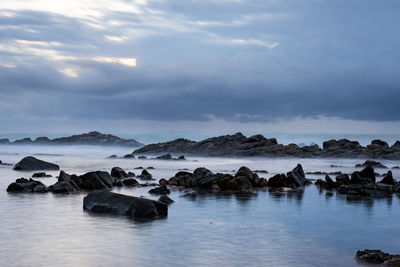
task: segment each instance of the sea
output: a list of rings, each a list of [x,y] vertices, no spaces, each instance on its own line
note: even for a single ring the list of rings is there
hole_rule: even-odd
[[[88,192],[67,195],[16,193],[7,193],[5,188],[19,177],[30,178],[33,172],[13,171],[12,166],[24,157],[29,155],[58,164],[66,173],[79,175],[91,171],[101,170],[110,172],[112,167],[119,167],[140,174],[138,167],[155,167],[149,171],[156,180],[172,177],[176,172],[183,170],[192,171],[199,167],[205,167],[214,172],[235,173],[242,165],[254,170],[265,170],[269,173],[259,173],[260,177],[269,178],[275,174],[288,172],[300,163],[306,172],[337,172],[350,173],[361,168],[354,167],[365,159],[240,158],[187,157],[187,161],[173,161],[129,159],[107,159],[111,154],[122,156],[132,152],[135,148],[126,147],[78,146],[0,145],[0,160],[9,165],[0,165],[0,266],[364,266],[354,258],[357,250],[378,249],[391,253],[400,253],[400,195],[382,199],[350,199],[335,193],[331,195],[313,185],[308,186],[301,192],[289,192],[277,193],[262,189],[246,195],[240,194],[221,195],[201,194],[194,198],[182,197],[189,191],[173,189],[169,196],[176,202],[170,204],[167,218],[150,221],[137,221],[119,216],[97,215],[83,210],[83,199]],[[265,136],[277,138],[279,143],[321,143],[328,136]],[[125,187],[112,189],[117,193],[154,199],[159,197],[148,193],[151,187],[129,188]],[[365,145],[374,139],[382,139],[391,144],[400,139],[395,136],[360,136],[337,136],[357,141]],[[389,169],[376,169],[377,173],[382,174],[391,169],[395,179],[400,180],[400,170],[390,168],[400,165],[400,161],[380,160]],[[127,136],[145,143],[163,141],[177,137],[172,136]],[[59,171],[48,171],[53,177],[37,179],[48,185],[54,184]],[[310,175],[306,178],[317,179],[324,175]],[[7,135],[11,139],[34,135],[13,136]],[[194,136],[184,136],[196,140],[204,137]]]

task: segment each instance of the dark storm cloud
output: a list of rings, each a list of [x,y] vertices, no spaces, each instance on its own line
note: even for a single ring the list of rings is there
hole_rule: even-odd
[[[391,121],[400,120],[399,55],[400,36],[396,32],[399,19],[400,4],[395,1],[258,1],[193,1],[150,1],[137,13],[105,10],[102,19],[87,19],[40,11],[14,10],[15,16],[0,16],[0,109],[2,116],[12,113],[44,117],[59,116],[74,118],[104,119],[183,120],[207,120],[210,116],[239,121],[270,121],[277,118],[291,118],[301,116],[323,116],[359,120]],[[137,68],[107,61],[101,58],[137,58]],[[23,40],[43,43],[26,43],[17,40]]]

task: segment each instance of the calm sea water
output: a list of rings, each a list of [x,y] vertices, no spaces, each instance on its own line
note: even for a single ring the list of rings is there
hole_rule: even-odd
[[[277,195],[261,189],[252,196],[220,196],[206,195],[193,199],[179,197],[185,193],[176,189],[169,196],[176,201],[169,208],[168,218],[147,222],[136,222],[123,217],[101,216],[85,212],[82,208],[84,193],[71,195],[35,194],[7,194],[6,186],[18,177],[28,177],[33,173],[12,171],[12,166],[0,166],[0,266],[206,266],[359,266],[354,256],[358,249],[376,248],[393,253],[400,253],[400,229],[398,225],[400,217],[400,198],[396,195],[391,198],[372,201],[350,201],[340,195],[327,196],[313,185],[306,188],[303,193],[297,193]],[[276,173],[287,172],[301,162],[306,171],[341,171],[349,173],[355,170],[354,165],[362,160],[340,159],[273,159],[251,158],[190,158],[184,162],[147,160],[103,159],[110,154],[124,155],[132,149],[83,146],[60,147],[20,146],[0,146],[0,161],[14,164],[27,155],[40,154],[39,158],[57,163],[68,173],[82,174],[89,171],[98,170],[110,171],[112,167],[119,166],[128,171],[138,172],[135,167],[155,167],[151,172],[156,179],[172,177],[179,169],[187,168],[191,171],[198,167],[204,166],[215,172],[230,172],[244,165],[254,169],[265,169],[271,173],[259,175],[268,178]],[[151,188],[122,188],[113,191],[131,195],[158,199],[146,192]],[[49,172],[54,178],[38,178],[47,185],[55,183],[58,172]],[[388,166],[400,165],[399,161],[381,161]],[[394,170],[394,177],[400,179],[400,171]],[[323,178],[309,174],[308,178]],[[340,167],[331,168],[331,163]]]

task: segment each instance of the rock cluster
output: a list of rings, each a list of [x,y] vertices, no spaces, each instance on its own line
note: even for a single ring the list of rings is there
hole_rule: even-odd
[[[314,157],[325,157],[358,158],[358,157],[371,158],[400,159],[400,140],[390,147],[386,142],[379,140],[373,140],[370,145],[363,147],[356,141],[352,141],[345,139],[324,141],[322,149],[316,144],[308,146],[299,146],[295,144],[284,145],[278,144],[275,138],[268,139],[261,135],[256,135],[247,137],[240,133],[231,135],[227,135],[205,139],[197,142],[181,138],[171,141],[162,143],[150,144],[136,150],[131,154],[142,154],[181,153],[204,156],[254,156],[299,157],[303,158]]]
[[[396,255],[382,252],[381,250],[371,250],[367,249],[362,251],[357,251],[356,256],[357,259],[371,264],[378,264],[391,267],[396,267],[400,266],[400,255]]]
[[[91,132],[78,135],[74,135],[67,137],[65,137],[50,139],[47,137],[39,137],[34,140],[30,138],[25,138],[17,140],[11,142],[7,139],[0,139],[0,144],[18,144],[22,145],[29,144],[54,145],[73,145],[77,144],[92,145],[108,145],[129,146],[136,147],[144,145],[133,139],[125,139],[109,134],[103,134],[96,131]]]

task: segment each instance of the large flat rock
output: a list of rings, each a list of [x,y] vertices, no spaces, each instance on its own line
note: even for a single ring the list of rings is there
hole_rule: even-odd
[[[168,212],[168,206],[164,203],[157,201],[125,195],[101,190],[96,190],[91,192],[84,198],[83,207],[86,210],[96,213],[100,213],[127,216],[133,219],[154,219],[167,216]]]

